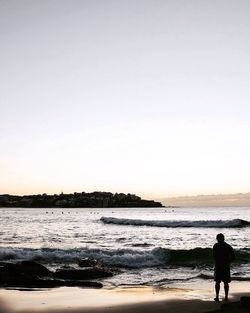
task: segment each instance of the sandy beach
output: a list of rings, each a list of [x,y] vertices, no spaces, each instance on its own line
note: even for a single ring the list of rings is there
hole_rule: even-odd
[[[200,313],[220,310],[221,306],[226,304],[223,301],[217,302],[212,301],[214,296],[213,289],[213,285],[205,283],[200,286],[196,285],[175,288],[131,287],[98,290],[92,289],[68,288],[59,288],[47,290],[18,290],[0,289],[0,313],[29,313],[33,312],[42,313],[48,312],[61,313],[95,312],[96,313],[103,312],[112,313],[119,312],[130,313],[141,312],[156,313],[167,312]],[[235,302],[239,301],[241,296],[246,295],[250,296],[250,283],[234,283],[231,289],[230,302],[223,308],[223,312],[245,312]]]

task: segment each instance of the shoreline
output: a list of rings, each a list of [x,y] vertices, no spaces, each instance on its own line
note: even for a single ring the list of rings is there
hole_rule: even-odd
[[[201,313],[220,310],[223,301],[217,302],[214,301],[214,295],[213,284],[198,282],[192,285],[165,287],[140,287],[142,286],[134,287],[129,286],[110,289],[84,289],[72,287],[65,287],[43,290],[39,289],[35,290],[0,289],[0,313],[42,313],[85,313],[89,312],[94,313],[114,313],[118,312],[129,313],[138,313],[142,312],[155,313],[171,312],[192,313]],[[238,283],[233,282],[228,306],[232,306],[235,301],[239,301],[241,296],[250,296],[250,282]],[[240,312],[238,307],[237,310],[231,312]],[[221,295],[224,293],[223,289]]]

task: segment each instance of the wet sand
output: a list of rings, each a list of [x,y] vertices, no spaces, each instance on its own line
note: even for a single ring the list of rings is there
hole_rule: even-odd
[[[86,312],[95,313],[114,313],[118,312],[131,313],[138,313],[142,312],[149,313],[164,313],[162,312],[174,313],[178,312],[183,313],[201,313],[220,310],[223,301],[217,302],[213,301],[214,296],[213,285],[207,283],[197,286],[191,285],[184,288],[179,287],[175,288],[163,288],[141,287],[133,288],[129,287],[97,290],[93,289],[67,288],[61,288],[46,290],[12,290],[0,289],[0,313],[88,313]],[[250,295],[250,283],[241,283],[239,284],[234,284],[232,290],[230,298],[230,303],[224,307],[223,312],[246,312],[241,310],[240,305],[234,302],[239,300],[242,295]]]

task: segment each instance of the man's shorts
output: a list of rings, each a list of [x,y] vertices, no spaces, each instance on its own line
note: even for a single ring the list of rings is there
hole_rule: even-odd
[[[229,283],[231,282],[230,267],[231,266],[225,265],[223,266],[216,266],[214,272],[214,280],[219,283],[222,281],[225,283]]]

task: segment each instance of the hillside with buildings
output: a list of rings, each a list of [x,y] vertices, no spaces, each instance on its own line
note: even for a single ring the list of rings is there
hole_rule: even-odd
[[[6,194],[0,196],[0,207],[26,207],[28,208],[41,207],[80,208],[92,208],[99,207],[97,208],[108,207],[162,207],[162,204],[153,200],[145,200],[136,195],[132,194],[117,193],[103,192],[95,191],[97,192],[87,193],[83,192],[79,193],[65,194],[64,193],[51,195],[44,194],[32,195],[18,196]]]

